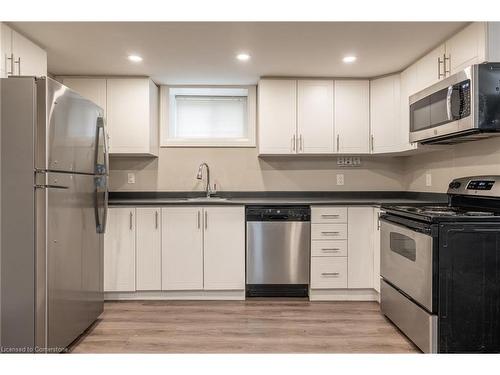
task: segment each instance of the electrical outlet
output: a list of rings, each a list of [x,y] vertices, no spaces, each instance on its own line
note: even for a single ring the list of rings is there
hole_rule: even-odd
[[[127,183],[130,184],[135,184],[136,180],[135,177],[135,173],[128,173],[127,176]]]
[[[359,156],[358,157],[354,157],[352,158],[353,164],[352,162],[353,166],[361,166],[361,160]]]
[[[347,166],[352,166],[353,162],[353,158],[351,157],[345,157],[344,159],[346,167]]]
[[[344,174],[338,174],[336,175],[337,185],[344,185]]]
[[[343,157],[338,157],[337,160],[337,165],[340,166],[344,166],[345,164],[345,158]]]
[[[426,186],[428,187],[432,186],[432,175],[429,173],[428,173],[425,175],[426,179]]]

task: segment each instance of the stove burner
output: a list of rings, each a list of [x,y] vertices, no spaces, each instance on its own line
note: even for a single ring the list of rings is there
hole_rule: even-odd
[[[492,212],[480,211],[470,211],[464,210],[459,207],[443,206],[396,206],[395,208],[398,210],[409,212],[421,215],[428,216],[436,215],[437,216],[492,216],[496,215]]]

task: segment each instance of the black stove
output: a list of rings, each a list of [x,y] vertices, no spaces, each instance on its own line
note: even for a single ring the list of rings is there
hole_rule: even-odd
[[[500,176],[478,176],[454,179],[448,187],[448,203],[397,205],[382,205],[384,213],[380,216],[381,302],[381,311],[424,352],[451,353],[500,353]]]

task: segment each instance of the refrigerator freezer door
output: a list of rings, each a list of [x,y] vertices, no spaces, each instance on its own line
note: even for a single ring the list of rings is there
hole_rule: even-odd
[[[97,193],[96,176],[62,173],[47,173],[47,180],[47,236],[47,343],[49,350],[61,350],[78,337],[100,314],[103,308],[102,263],[102,236],[98,231],[96,220],[96,200]]]
[[[54,80],[47,78],[37,80],[38,115],[37,128],[37,168],[42,170],[74,172],[92,174],[96,173],[97,156],[99,128],[102,122],[103,110],[92,102]]]

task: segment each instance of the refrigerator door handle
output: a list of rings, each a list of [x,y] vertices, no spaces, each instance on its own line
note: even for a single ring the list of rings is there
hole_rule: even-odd
[[[108,214],[109,192],[109,152],[108,137],[104,127],[104,121],[102,117],[100,117],[103,135],[104,145],[104,157],[105,181],[105,187],[104,208],[102,228],[102,233],[105,233],[106,229],[107,220]]]
[[[104,208],[102,222],[98,223],[98,233],[105,233],[107,221],[108,211],[108,203],[109,199],[108,195],[109,189],[108,175],[109,171],[109,160],[108,141],[106,131],[105,133],[104,121],[103,117],[98,116],[97,119],[96,148],[96,167],[95,167],[97,175],[101,175],[104,180],[104,200],[103,204]],[[103,137],[104,161],[103,159],[104,164],[99,164],[99,148],[101,132]],[[96,211],[100,210],[99,209],[98,204],[98,200],[96,198]],[[99,217],[98,213],[96,217]]]
[[[95,148],[95,173],[101,175],[108,175],[109,161],[107,136],[106,134],[104,124],[104,119],[101,117],[97,117],[96,135]],[[99,164],[99,149],[101,133],[103,138],[104,160],[103,159],[104,164]]]
[[[104,200],[104,208],[103,219],[101,229],[101,233],[105,233],[107,224],[108,210],[108,205],[109,199],[108,195],[109,195],[108,183],[108,179],[109,178],[105,177],[106,181],[106,185],[104,195],[105,193]]]
[[[95,213],[97,228],[97,233],[105,233],[107,221],[108,209],[108,176],[99,175],[95,176],[96,186],[95,195],[96,193],[95,202]],[[102,220],[99,214],[99,200],[98,196],[102,193],[104,194]],[[99,188],[101,188],[104,187],[104,191],[100,191]]]

